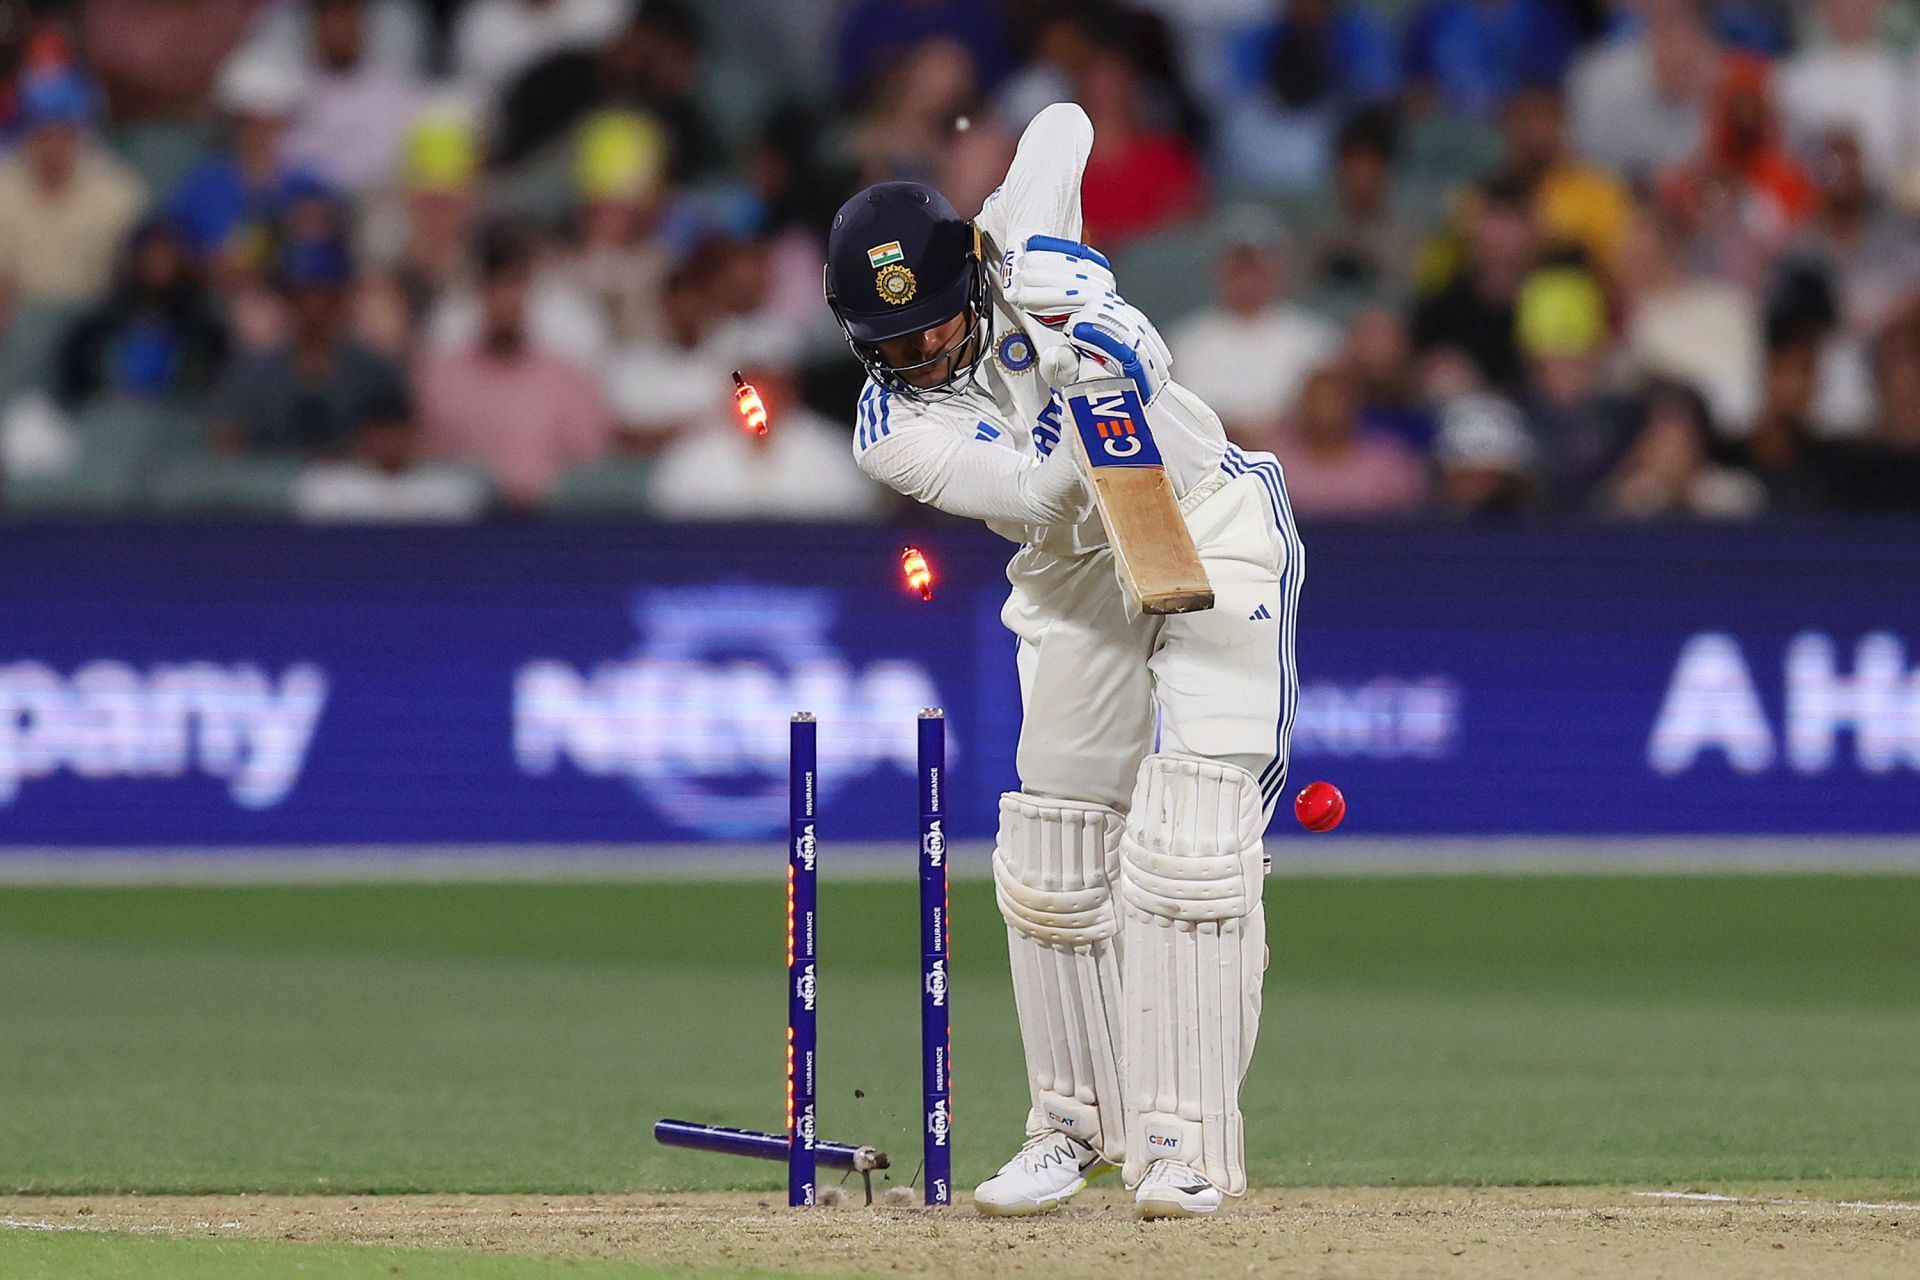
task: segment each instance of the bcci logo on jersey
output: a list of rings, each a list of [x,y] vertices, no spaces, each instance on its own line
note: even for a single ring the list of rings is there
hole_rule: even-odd
[[[1068,396],[1067,405],[1091,466],[1160,467],[1164,465],[1147,420],[1146,410],[1131,382],[1115,378],[1087,385],[1087,389]]]

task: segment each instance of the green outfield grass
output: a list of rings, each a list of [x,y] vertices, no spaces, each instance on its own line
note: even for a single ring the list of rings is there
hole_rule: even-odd
[[[690,1280],[756,1280],[776,1273],[482,1254],[475,1251],[191,1239],[86,1232],[56,1233],[27,1230],[0,1230],[0,1275],[33,1280],[57,1276],[61,1280],[282,1280],[291,1275],[306,1280],[454,1280]]]
[[[781,890],[773,883],[0,889],[0,1189],[35,1191],[578,1191],[779,1186],[781,1169],[656,1148],[647,1127],[661,1115],[775,1128],[780,1116],[783,1001]],[[1273,959],[1261,1045],[1245,1094],[1253,1175],[1265,1184],[1608,1182],[1638,1184],[1851,1178],[1911,1194],[1920,1178],[1920,877],[1278,878],[1268,884]],[[886,1145],[910,1175],[918,1152],[916,927],[911,884],[833,881],[822,892],[822,1128],[826,1137]],[[954,948],[956,1175],[964,1185],[992,1170],[1017,1141],[1026,1104],[1000,924],[986,882],[956,885]]]

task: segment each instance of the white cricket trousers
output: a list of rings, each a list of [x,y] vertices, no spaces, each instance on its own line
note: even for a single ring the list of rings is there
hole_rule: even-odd
[[[1024,792],[1100,804],[1127,813],[1142,758],[1158,749],[1238,765],[1259,779],[1267,817],[1284,788],[1289,737],[1298,694],[1293,635],[1305,563],[1279,467],[1270,455],[1229,450],[1216,488],[1189,511],[1189,524],[1216,595],[1215,608],[1195,614],[1129,617],[1109,549],[1068,561],[1023,550],[1008,567],[1012,589],[1001,619],[1019,639],[1018,672],[1024,706],[1016,764]]]

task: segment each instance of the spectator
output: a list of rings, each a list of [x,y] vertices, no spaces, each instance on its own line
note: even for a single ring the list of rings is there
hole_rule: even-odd
[[[597,312],[605,332],[595,348],[579,347],[571,352],[576,361],[599,368],[611,342],[651,328],[658,322],[652,307],[659,281],[667,268],[668,248],[654,235],[670,194],[664,187],[669,140],[653,117],[629,111],[605,111],[587,118],[576,133],[574,176],[578,199],[578,232],[565,279]],[[557,281],[552,281],[543,297],[552,298]]]
[[[886,506],[885,492],[859,470],[848,447],[846,428],[823,418],[802,404],[791,376],[783,369],[749,367],[747,373],[770,410],[770,430],[763,436],[745,431],[731,411],[710,414],[665,447],[650,479],[650,504],[656,514],[671,519],[702,520],[782,519],[800,521],[860,521],[876,519]]]
[[[538,506],[565,470],[601,458],[609,443],[609,417],[597,386],[588,371],[540,348],[529,336],[529,315],[536,256],[532,242],[515,228],[494,228],[483,238],[480,250],[480,331],[473,341],[459,350],[430,357],[418,376],[420,410],[428,447],[440,456],[474,462],[487,471],[505,501],[519,511]]]
[[[700,87],[701,30],[685,0],[649,0],[625,29],[605,50],[606,74],[611,86],[614,104],[645,111],[661,123],[670,138],[669,173],[674,181],[702,180],[723,172],[729,156],[725,142],[702,102]]]
[[[312,522],[466,522],[484,516],[492,495],[483,477],[468,468],[425,459],[411,407],[403,394],[382,395],[368,405],[361,424],[350,439],[346,458],[309,464],[297,478],[290,498],[297,518]]]
[[[1152,124],[1145,116],[1140,73],[1123,54],[1108,49],[1093,60],[1081,78],[1078,94],[1095,128],[1095,144],[1083,176],[1081,195],[1086,234],[1090,242],[1112,249],[1160,230],[1201,209],[1205,199],[1205,178],[1192,146],[1179,134]]]
[[[1115,8],[1117,19],[1106,28],[1107,43],[1126,53],[1141,77],[1147,119],[1180,134],[1198,147],[1204,147],[1210,138],[1211,119],[1188,84],[1189,54],[1182,41],[1184,30],[1173,17],[1131,0]]]
[[[754,363],[788,369],[797,364],[804,344],[805,330],[779,309],[772,294],[773,259],[768,242],[757,238],[728,242],[712,275],[712,295],[722,320],[715,339],[718,348],[732,365]]]
[[[419,80],[376,58],[373,43],[371,0],[311,0],[313,50],[284,148],[291,164],[307,169],[338,190],[358,194],[385,184],[395,176],[410,124],[425,102]]]
[[[429,23],[414,0],[365,0],[364,41],[368,61],[403,79],[412,81],[428,70]],[[319,0],[274,0],[260,9],[242,47],[249,55],[277,60],[281,65],[305,65],[316,61],[324,38],[320,31]]]
[[[1468,214],[1467,260],[1451,282],[1416,303],[1410,325],[1415,349],[1429,369],[1426,381],[1453,394],[1472,386],[1516,393],[1523,383],[1521,359],[1515,340],[1515,309],[1521,287],[1535,266],[1540,232],[1528,189],[1515,178],[1498,178],[1481,184],[1475,191]]]
[[[1515,513],[1531,505],[1536,489],[1534,478],[1537,450],[1518,409],[1502,397],[1474,393],[1449,402],[1442,411],[1436,438],[1436,461],[1440,472],[1439,495],[1445,510],[1458,515],[1495,515]]]
[[[1401,316],[1393,309],[1379,306],[1359,313],[1349,326],[1343,360],[1356,379],[1361,401],[1360,417],[1363,430],[1399,439],[1423,455],[1431,446],[1434,426],[1431,413],[1422,401],[1416,383],[1409,336]]]
[[[1392,124],[1386,112],[1372,111],[1357,115],[1342,127],[1335,151],[1331,188],[1333,201],[1302,230],[1302,254],[1308,283],[1316,288],[1349,291],[1382,301],[1404,289],[1413,271],[1420,230],[1400,211],[1394,198]]]
[[[1229,48],[1230,103],[1218,157],[1228,173],[1239,185],[1272,190],[1309,190],[1324,180],[1330,146],[1339,119],[1357,109],[1388,101],[1399,88],[1399,71],[1394,43],[1378,17],[1363,6],[1334,0],[1295,0],[1276,7],[1277,15],[1237,38]]]
[[[0,165],[0,299],[30,304],[70,304],[90,301],[103,295],[110,284],[119,244],[145,204],[145,194],[137,178],[90,137],[86,129],[93,112],[93,89],[75,71],[63,70],[29,75],[20,87],[19,110],[25,134],[17,153]]]
[[[623,447],[634,453],[651,453],[729,412],[731,369],[721,336],[726,317],[715,293],[715,279],[726,245],[715,243],[678,266],[665,279],[661,288],[659,332],[632,339],[609,363],[605,392],[620,425]]]
[[[1705,140],[1705,125],[1722,53],[1701,20],[1694,0],[1640,0],[1645,25],[1582,55],[1572,68],[1567,86],[1575,150],[1586,160],[1636,182],[1665,167],[1685,161],[1699,152]]]
[[[1703,10],[1711,30],[1729,48],[1743,50],[1777,59],[1789,51],[1794,42],[1795,10],[1804,6],[1805,0],[1704,0]],[[1637,0],[1642,6],[1649,0]]]
[[[700,29],[690,9],[680,0],[649,0],[602,46],[562,48],[537,62],[513,83],[501,104],[492,155],[502,165],[519,164],[599,110],[643,113],[664,129],[663,173],[675,181],[710,177],[726,167],[726,148],[699,98]]]
[[[75,44],[85,50],[87,66],[105,87],[117,120],[179,119],[195,112],[227,56],[240,41],[257,5],[227,0],[88,0],[84,3],[27,3],[25,9],[77,27]]]
[[[168,199],[168,211],[186,227],[199,254],[211,262],[221,258],[258,263],[265,260],[277,218],[289,204],[326,187],[316,174],[293,163],[286,154],[284,137],[303,90],[303,75],[296,66],[277,63],[263,56],[243,55],[230,60],[222,72],[214,97],[227,121],[228,148],[205,158],[187,174]]]
[[[1830,281],[1837,295],[1841,327],[1858,340],[1869,343],[1888,322],[1913,299],[1920,286],[1920,242],[1910,218],[1892,209],[1873,186],[1860,143],[1850,132],[1838,131],[1825,137],[1823,151],[1814,171],[1820,181],[1820,204],[1812,219],[1804,225],[1788,247],[1788,261],[1816,271]]]
[[[1884,0],[1814,0],[1825,39],[1794,54],[1780,69],[1780,103],[1789,138],[1797,148],[1810,151],[1834,130],[1846,130],[1859,141],[1874,186],[1886,190],[1904,177],[1916,128],[1920,128],[1920,104],[1911,60],[1895,51],[1881,35]]]
[[[1661,222],[1646,217],[1637,221],[1629,236],[1622,272],[1626,320],[1622,355],[1625,374],[1638,377],[1665,377],[1699,389],[1711,407],[1713,419],[1724,433],[1744,430],[1755,414],[1762,364],[1762,316],[1753,296],[1739,287],[1688,268],[1675,251],[1676,235]]]
[[[1021,65],[1006,77],[993,96],[992,113],[1000,128],[1017,134],[1048,105],[1072,99],[1074,84],[1106,42],[1106,24],[1114,18],[1114,8],[1103,0],[1050,0],[1030,15],[1025,34],[1025,58]]]
[[[1256,25],[1233,36],[1227,49],[1229,83],[1238,94],[1269,91],[1280,106],[1288,110],[1331,109],[1343,111],[1390,100],[1400,89],[1399,59],[1393,36],[1370,6],[1345,0],[1282,0],[1271,5],[1272,14]]]
[[[1640,519],[1679,514],[1723,518],[1750,516],[1765,508],[1766,491],[1751,474],[1716,464],[1710,417],[1705,399],[1681,383],[1656,382],[1645,395],[1637,430],[1625,457],[1600,488],[1599,508],[1606,513]]]
[[[1876,370],[1881,416],[1869,439],[1869,444],[1920,460],[1920,328],[1910,321],[1887,332],[1878,344]]]
[[[1562,7],[1551,0],[1427,0],[1411,17],[1405,38],[1407,74],[1422,101],[1456,115],[1492,118],[1508,98],[1521,87],[1559,83],[1575,50],[1575,33]]]
[[[1573,158],[1566,145],[1564,105],[1559,91],[1549,85],[1523,89],[1511,99],[1504,116],[1508,167],[1530,189],[1547,251],[1570,250],[1578,252],[1589,267],[1610,277],[1617,267],[1634,207],[1631,193],[1615,175]]]
[[[264,220],[250,224],[230,239],[225,252],[207,258],[211,279],[224,306],[236,347],[248,350],[267,350],[286,343],[289,321],[283,297],[272,275],[284,247],[293,244],[347,243],[350,230],[348,208],[333,191],[309,177],[299,176],[285,187],[272,207],[261,210]]]
[[[1611,5],[1580,0],[1573,7],[1580,9],[1611,8],[1604,21],[1588,25],[1588,34],[1632,35],[1644,29],[1650,16],[1655,17],[1683,3],[1698,12],[1704,28],[1729,49],[1743,50],[1775,59],[1787,53],[1793,45],[1796,11],[1805,0],[1617,0]]]
[[[1594,278],[1579,269],[1560,267],[1536,272],[1521,290],[1515,328],[1527,364],[1528,396],[1524,407],[1540,450],[1539,471],[1545,495],[1562,507],[1577,507],[1617,458],[1629,428],[1630,406],[1604,386],[1607,325],[1604,294]]]
[[[626,19],[630,8],[626,0],[472,0],[458,11],[451,34],[451,66],[468,94],[479,101],[496,102],[515,79],[546,56],[560,50],[596,47],[611,37]]]
[[[1756,211],[1771,223],[1794,225],[1812,212],[1817,192],[1787,146],[1772,94],[1770,66],[1762,60],[1743,53],[1727,60],[1718,103],[1708,134],[1706,161],[1760,208]]]
[[[1863,438],[1821,442],[1815,452],[1826,475],[1826,501],[1836,509],[1887,512],[1913,512],[1920,509],[1920,332],[1909,318],[1887,330],[1874,359],[1879,416]]]
[[[1709,124],[1705,149],[1695,161],[1661,176],[1660,203],[1693,232],[1694,250],[1714,273],[1754,289],[1763,288],[1773,260],[1817,204],[1818,191],[1785,146],[1773,106],[1768,65],[1751,55],[1737,54],[1726,59],[1719,97]]]
[[[1774,335],[1767,352],[1759,415],[1735,452],[1745,467],[1765,486],[1772,507],[1803,510],[1825,505],[1831,496],[1826,451],[1818,442],[1814,415],[1821,347],[1815,333],[1792,331]]]
[[[1351,373],[1336,365],[1314,371],[1304,382],[1292,432],[1273,442],[1273,451],[1283,466],[1295,514],[1304,517],[1361,517],[1394,515],[1415,512],[1426,502],[1428,483],[1425,467],[1417,455],[1399,439],[1363,432],[1359,388]]]
[[[1226,239],[1214,269],[1215,307],[1183,323],[1169,335],[1177,379],[1208,402],[1234,436],[1250,443],[1273,432],[1290,417],[1307,373],[1327,363],[1339,349],[1339,330],[1323,318],[1286,301],[1285,236],[1276,218],[1263,210],[1245,209],[1228,218]]]
[[[382,286],[396,291],[403,306],[408,340],[444,294],[464,279],[479,197],[478,139],[470,123],[456,110],[433,107],[414,120],[405,139],[401,164],[401,189],[392,199],[369,201],[360,231],[361,243],[381,270]]]
[[[836,353],[842,343],[829,313],[821,304],[820,265],[824,256],[824,230],[832,219],[843,185],[817,149],[818,123],[796,107],[771,119],[750,155],[748,170],[762,213],[760,232],[768,244],[768,311],[783,318],[794,331],[806,334],[808,346]]]
[[[182,229],[165,218],[151,218],[135,229],[123,253],[118,278],[106,302],[79,320],[63,342],[57,365],[57,395],[63,407],[72,410],[99,396],[151,399],[191,400],[211,390],[227,356],[228,335],[208,292],[189,240]]]
[[[0,147],[13,148],[23,127],[21,94],[28,81],[42,77],[50,77],[76,66],[76,57],[67,25],[51,13],[35,14],[23,0],[5,0],[0,5]]]
[[[1913,512],[1920,509],[1920,333],[1909,320],[1888,331],[1877,350],[1876,370],[1880,416],[1872,431],[1860,442],[1828,447],[1828,468],[1832,481],[1830,497],[1834,504],[1849,510]]]
[[[1841,328],[1839,303],[1831,280],[1821,271],[1803,263],[1788,262],[1767,302],[1766,330],[1773,344],[1786,334],[1810,342],[1817,348],[1815,395],[1810,415],[1823,437],[1858,435],[1869,428],[1876,413],[1869,344]]]
[[[897,68],[909,51],[930,41],[950,41],[962,49],[980,84],[989,88],[997,84],[1009,67],[1008,43],[997,5],[971,0],[859,0],[846,8],[840,24],[835,53],[837,81],[844,99],[851,102],[865,101],[882,79]]]
[[[966,46],[948,38],[930,39],[903,52],[898,65],[877,78],[867,97],[867,106],[852,140],[864,184],[897,180],[940,184],[941,169],[957,118],[971,115],[979,94],[978,71]],[[969,193],[949,192],[951,197],[976,208],[985,191]],[[988,191],[998,180],[998,175],[989,180]]]
[[[345,246],[338,241],[297,242],[284,249],[275,275],[291,322],[286,343],[269,350],[241,354],[219,381],[213,403],[213,446],[223,454],[273,453],[320,457],[339,455],[373,406],[404,393],[404,377],[393,364],[354,342],[348,334],[344,295],[351,276]]]
[[[536,254],[532,262],[525,322],[527,338],[536,347],[582,370],[597,371],[604,365],[611,343],[609,319],[593,292],[571,265],[544,254]],[[482,342],[486,326],[486,305],[482,289],[463,279],[443,292],[425,322],[425,348],[434,353],[450,353],[470,350]],[[607,150],[615,152],[608,167],[640,162],[623,141]]]

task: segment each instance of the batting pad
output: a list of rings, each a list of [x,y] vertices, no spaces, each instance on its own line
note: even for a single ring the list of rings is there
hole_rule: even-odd
[[[1032,1102],[1028,1132],[1054,1128],[1085,1141],[1115,1164],[1125,1159],[1121,1051],[1120,920],[1111,887],[1117,864],[1122,819],[1106,806],[1009,792],[1001,797],[998,841],[993,860],[997,902],[1007,923],[1013,986],[1027,1062]]]
[[[1263,887],[1262,804],[1257,780],[1242,768],[1193,757],[1155,753],[1144,760],[1121,841],[1120,869],[1127,1006],[1125,1053],[1130,1121],[1124,1175],[1129,1186],[1137,1185],[1152,1160],[1172,1158],[1199,1168],[1221,1191],[1238,1196],[1246,1191],[1243,1124],[1238,1095],[1257,1035],[1266,952],[1261,896]]]

